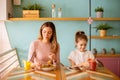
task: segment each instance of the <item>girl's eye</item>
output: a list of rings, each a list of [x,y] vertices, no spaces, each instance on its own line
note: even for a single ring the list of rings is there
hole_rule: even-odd
[[[80,46],[86,46],[86,44],[80,44]]]

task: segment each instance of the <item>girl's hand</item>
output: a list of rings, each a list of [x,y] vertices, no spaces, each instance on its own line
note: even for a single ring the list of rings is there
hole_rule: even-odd
[[[89,63],[88,62],[84,62],[76,66],[80,66],[78,67],[82,66],[88,68],[89,67]]]
[[[85,62],[81,64],[83,65],[83,66],[87,68],[89,67],[89,63],[87,62]]]

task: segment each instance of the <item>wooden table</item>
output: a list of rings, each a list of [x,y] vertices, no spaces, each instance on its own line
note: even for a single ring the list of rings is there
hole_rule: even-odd
[[[23,68],[16,68],[12,70],[9,74],[6,75],[8,76],[3,77],[5,78],[1,80],[120,80],[120,78],[118,77],[110,71],[107,69],[103,67],[99,68],[98,67],[96,71],[92,71],[86,70],[87,71],[72,70],[68,70],[65,66],[59,65],[58,65],[57,69],[52,71],[41,71],[43,70],[39,71],[31,70],[26,71],[25,72]]]
[[[65,74],[64,76],[66,78],[62,80],[120,80],[120,78],[106,68],[104,67],[99,67],[95,70],[97,71],[92,71],[88,70],[84,71],[76,70],[71,70],[73,69],[69,70],[65,67],[62,66],[61,68],[62,68],[65,70],[60,73]]]
[[[61,69],[59,64],[57,67],[57,69],[51,71],[47,71],[39,70],[40,71],[36,70],[33,70],[33,69],[25,71],[24,68],[15,68],[11,71],[4,77],[3,76],[2,80],[62,80],[61,77],[61,70],[60,72]]]

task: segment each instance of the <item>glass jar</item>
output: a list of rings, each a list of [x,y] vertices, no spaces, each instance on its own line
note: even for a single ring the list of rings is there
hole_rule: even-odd
[[[58,18],[61,18],[62,16],[62,12],[61,8],[58,8]]]

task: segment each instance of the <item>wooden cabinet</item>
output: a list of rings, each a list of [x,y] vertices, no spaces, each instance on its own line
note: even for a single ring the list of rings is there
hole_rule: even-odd
[[[7,20],[9,16],[12,16],[12,0],[0,0],[0,7],[1,5],[0,10],[0,20]]]
[[[101,61],[104,65],[106,67],[118,76],[120,77],[120,56],[115,56],[117,57],[97,57],[97,59]]]

